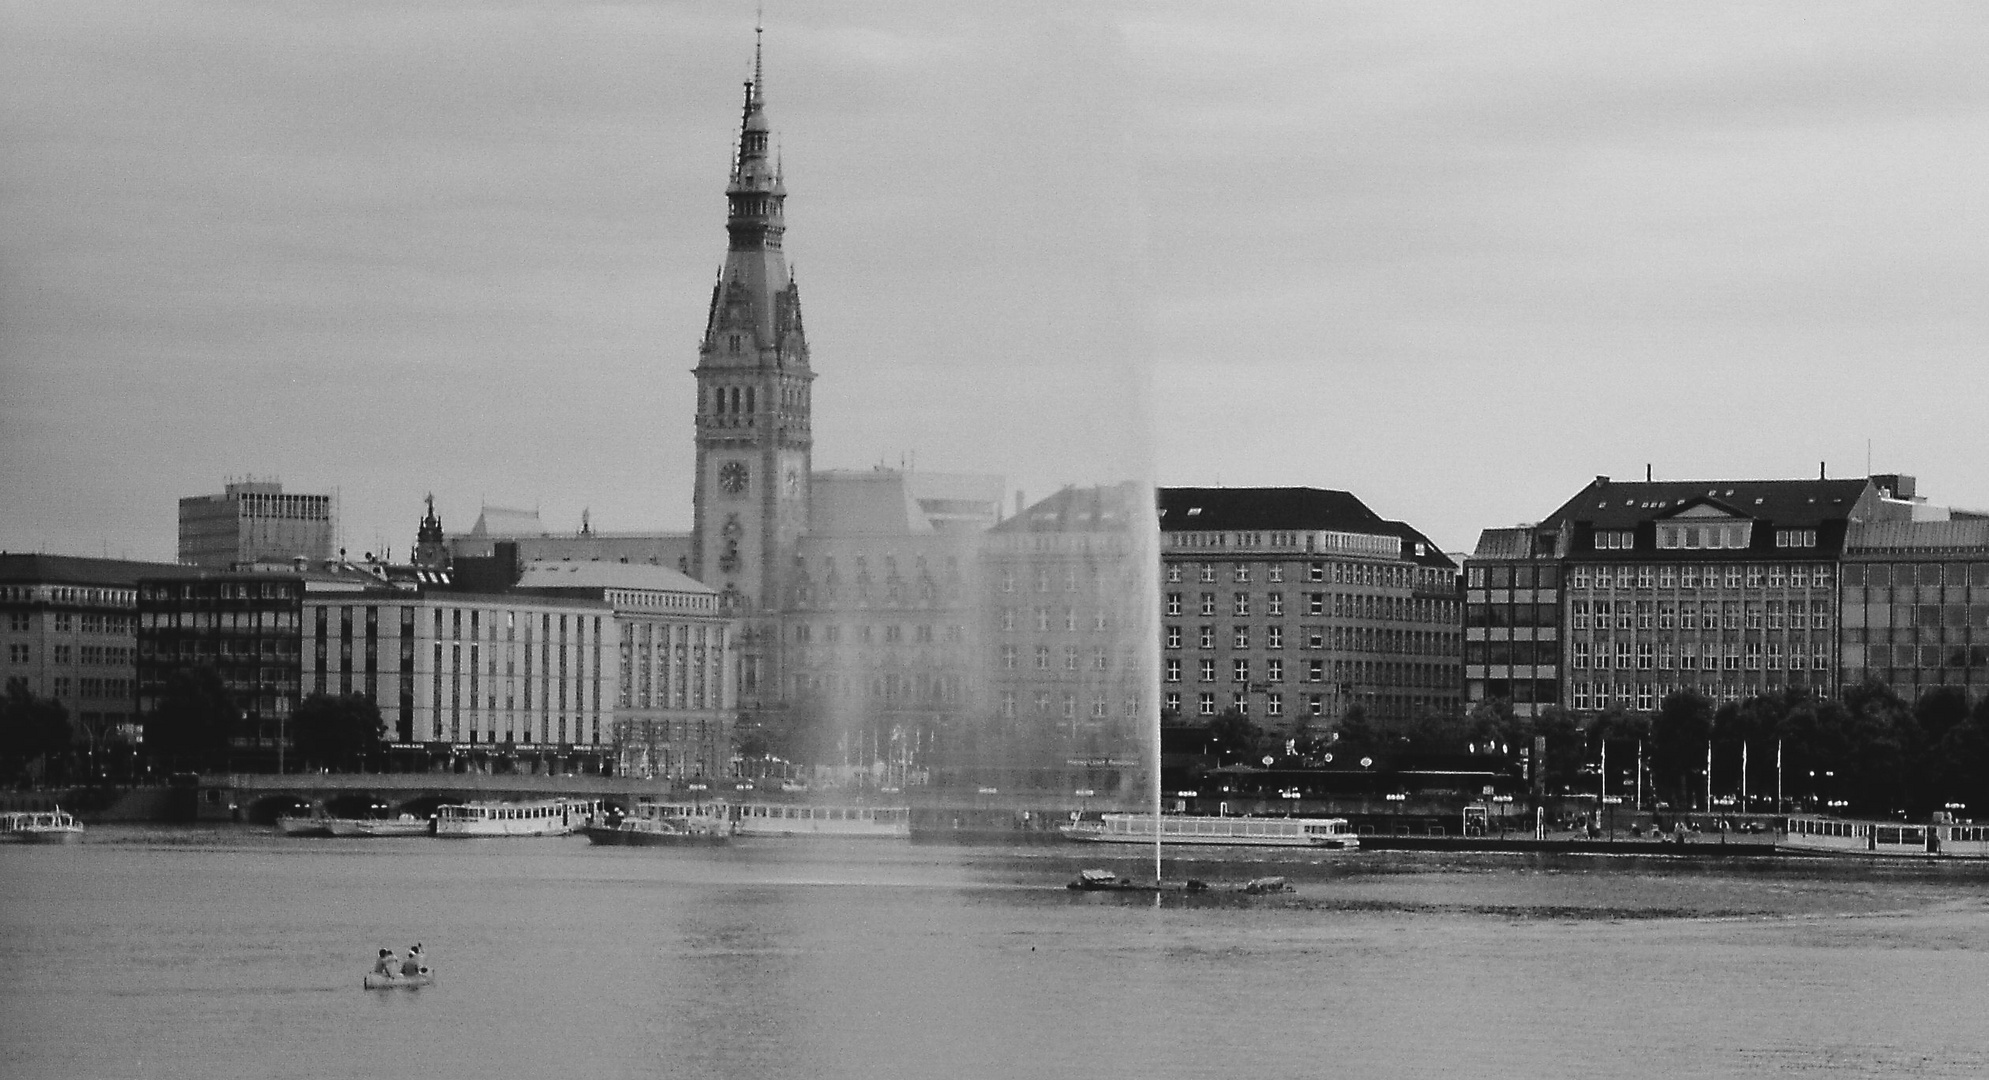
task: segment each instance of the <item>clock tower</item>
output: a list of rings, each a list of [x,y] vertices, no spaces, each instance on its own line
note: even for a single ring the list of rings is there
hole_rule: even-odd
[[[798,289],[787,268],[782,248],[784,188],[780,163],[769,153],[769,129],[764,110],[759,46],[756,41],[754,79],[746,85],[741,131],[726,193],[728,250],[713,290],[697,363],[696,467],[692,545],[692,575],[723,594],[741,621],[737,697],[743,708],[773,703],[778,697],[779,615],[785,570],[792,565],[797,541],[806,530],[811,457],[810,402],[812,375],[802,322]]]

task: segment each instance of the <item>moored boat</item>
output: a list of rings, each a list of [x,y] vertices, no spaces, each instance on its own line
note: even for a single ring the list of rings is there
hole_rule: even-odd
[[[1989,859],[1989,825],[1937,820],[1927,824],[1846,819],[1815,815],[1796,815],[1786,819],[1784,836],[1776,845],[1777,850],[1808,854],[1956,859]]]
[[[573,833],[592,821],[598,812],[598,804],[592,801],[557,798],[522,802],[472,802],[439,806],[433,832],[438,837],[457,838],[537,836],[561,836]]]
[[[836,804],[741,803],[732,805],[730,815],[735,835],[743,837],[804,836],[847,838],[903,839],[910,837],[910,808],[903,806],[879,806]]]
[[[1192,815],[1162,815],[1157,822],[1152,814],[1106,813],[1097,821],[1080,821],[1059,829],[1069,839],[1108,843],[1153,844],[1157,833],[1162,844],[1265,847],[1299,847],[1328,850],[1356,850],[1360,843],[1346,818],[1196,816]]]
[[[667,846],[724,843],[732,836],[732,826],[723,804],[671,804],[644,801],[639,803],[613,826],[600,821],[581,829],[592,843],[604,845],[635,846]]]
[[[23,843],[62,844],[77,842],[81,839],[85,827],[72,815],[57,808],[46,811],[10,812],[0,816],[0,839]]]

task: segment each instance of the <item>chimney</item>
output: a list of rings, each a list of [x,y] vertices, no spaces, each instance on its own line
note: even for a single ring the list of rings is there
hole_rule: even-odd
[[[1606,475],[1597,475],[1595,479],[1595,486],[1600,487],[1605,486],[1610,482],[1610,477]]]
[[[1646,483],[1652,482],[1653,478],[1653,467],[1652,463],[1647,463],[1646,470]]]
[[[1823,461],[1819,461],[1819,480],[1827,480],[1827,463]]]

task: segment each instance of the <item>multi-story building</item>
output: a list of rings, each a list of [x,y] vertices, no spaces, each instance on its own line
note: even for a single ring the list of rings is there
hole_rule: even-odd
[[[173,672],[201,666],[215,670],[239,714],[229,741],[239,766],[277,765],[287,738],[286,724],[301,699],[300,667],[305,581],[296,574],[206,572],[193,575],[145,577],[137,585],[137,690],[141,723],[157,715]]]
[[[716,591],[672,569],[649,565],[585,561],[534,564],[524,570],[515,594],[595,600],[611,607],[616,652],[612,688],[612,744],[618,774],[679,780],[727,776],[736,706],[731,662],[733,622]]]
[[[1511,703],[1516,714],[1527,717],[1561,701],[1560,673],[1561,585],[1555,533],[1530,526],[1484,530],[1468,564],[1465,604],[1464,674],[1467,700],[1503,699]]]
[[[974,643],[979,637],[976,553],[983,529],[995,519],[1003,490],[1000,477],[906,472],[881,469],[817,472],[810,477],[810,528],[798,541],[781,609],[783,698],[790,717],[807,730],[817,760],[844,774],[867,773],[886,787],[927,779],[932,762],[970,721],[969,707],[976,674]]]
[[[1118,794],[1141,789],[1155,715],[1153,583],[1158,559],[1154,547],[1152,488],[1128,482],[1110,487],[1067,488],[989,529],[981,541],[982,655],[987,671],[979,729],[957,765],[999,788],[1026,787]]]
[[[1719,701],[1792,686],[1832,694],[1838,685],[1838,570],[1848,530],[1861,523],[1912,519],[1912,503],[1893,496],[1911,478],[1619,482],[1600,477],[1535,527],[1487,531],[1467,566],[1469,697],[1522,697],[1528,680],[1535,705],[1557,704],[1578,712],[1649,711],[1673,689],[1693,688]],[[1553,649],[1558,683],[1540,672]],[[1533,591],[1527,595],[1517,581],[1531,567]],[[1528,674],[1514,675],[1515,664],[1530,653]],[[1519,634],[1518,623],[1532,620],[1533,634]]]
[[[280,483],[269,481],[228,482],[222,494],[182,498],[179,503],[179,562],[186,565],[225,571],[244,563],[285,562],[300,557],[317,563],[333,555],[335,524],[332,496],[284,493]]]
[[[139,581],[147,576],[183,574],[171,564],[33,554],[0,554],[0,686],[21,678],[31,693],[60,702],[82,738],[95,744],[136,734],[137,662],[136,636]]]
[[[1975,700],[1989,692],[1989,520],[1973,516],[1949,519],[1855,523],[1848,530],[1839,574],[1840,678],[1846,685],[1872,679],[1883,682],[1908,701],[1938,686],[1961,687]]]
[[[1354,706],[1382,720],[1458,709],[1461,698],[1461,611],[1456,564],[1421,533],[1404,523],[1383,520],[1350,493],[1307,488],[1160,488],[1162,713],[1207,717],[1235,708],[1269,731],[1289,737],[1328,730]]]

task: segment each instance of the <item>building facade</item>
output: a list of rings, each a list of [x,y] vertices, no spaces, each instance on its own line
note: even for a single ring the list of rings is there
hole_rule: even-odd
[[[1936,687],[1958,687],[1974,701],[1989,693],[1989,520],[1977,518],[1859,523],[1850,528],[1839,573],[1840,679],[1845,685],[1877,679],[1909,702]]]
[[[137,734],[137,641],[139,581],[147,576],[182,574],[174,565],[35,554],[0,554],[0,688],[19,678],[31,693],[61,703],[78,735],[93,746],[115,738],[131,741]]]
[[[224,571],[243,563],[286,562],[299,557],[315,562],[330,558],[334,554],[335,518],[332,496],[284,493],[280,483],[259,481],[229,482],[221,494],[182,498],[179,502],[179,558],[180,564]]]
[[[1653,710],[1673,689],[1690,688],[1721,702],[1791,687],[1832,695],[1839,686],[1839,573],[1849,531],[1866,523],[1912,520],[1912,503],[1894,497],[1901,478],[1621,482],[1599,477],[1537,526],[1486,531],[1467,567],[1467,695],[1473,700],[1502,697],[1537,707],[1554,703],[1579,713]]]
[[[137,592],[137,692],[141,723],[157,715],[174,672],[202,667],[214,669],[238,713],[229,741],[237,767],[274,766],[280,761],[287,736],[286,725],[304,694],[300,676],[304,614],[304,579],[299,575],[211,572],[188,576],[147,577],[139,582]]]
[[[540,563],[526,569],[516,587],[518,594],[600,601],[610,607],[615,644],[611,738],[617,774],[678,781],[728,776],[736,707],[733,678],[734,622],[716,591],[670,568],[608,562]]]
[[[955,764],[962,774],[999,789],[1088,790],[1115,797],[1143,790],[1157,708],[1155,698],[1153,586],[1158,560],[1154,544],[1152,488],[1127,482],[1107,487],[1069,488],[1025,508],[986,532],[980,544],[981,658],[986,675],[977,727]]]
[[[1350,493],[1306,488],[1160,488],[1162,713],[1208,718],[1235,709],[1272,734],[1293,738],[1328,732],[1355,706],[1378,720],[1455,711],[1461,703],[1462,618],[1456,564],[1418,531],[1403,523],[1383,520]]]

